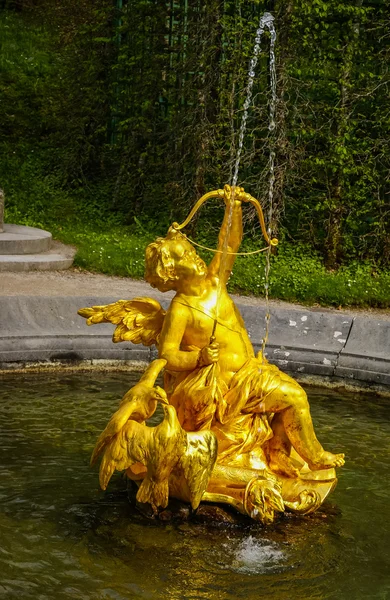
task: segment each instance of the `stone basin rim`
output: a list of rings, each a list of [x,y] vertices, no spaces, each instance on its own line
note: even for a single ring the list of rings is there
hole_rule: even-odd
[[[133,368],[138,362],[140,369],[156,357],[156,349],[128,343],[114,344],[111,339],[114,328],[111,324],[101,324],[88,327],[83,318],[77,315],[77,310],[82,307],[108,303],[118,300],[118,296],[0,296],[0,373],[41,371],[64,369],[68,370],[111,369]],[[272,306],[269,344],[267,350],[269,360],[300,381],[310,381],[314,379],[317,386],[323,380],[325,386],[348,387],[378,392],[390,390],[390,319],[382,319],[377,314],[367,315],[334,312],[293,306],[289,308]],[[256,351],[260,349],[265,312],[265,306],[243,304],[238,297],[236,302],[240,310]],[[170,300],[157,295],[158,299],[165,308]],[[148,296],[157,296],[150,290]],[[130,290],[127,297],[134,297]]]

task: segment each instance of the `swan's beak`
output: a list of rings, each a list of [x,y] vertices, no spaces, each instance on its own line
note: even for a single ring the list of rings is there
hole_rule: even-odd
[[[169,404],[166,392],[159,386],[157,386],[155,387],[155,391],[156,395],[155,396],[157,401],[161,402],[163,404]]]

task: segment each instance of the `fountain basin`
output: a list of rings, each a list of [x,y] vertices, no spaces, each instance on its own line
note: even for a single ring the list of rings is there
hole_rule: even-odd
[[[187,522],[150,522],[129,505],[125,483],[119,473],[114,476],[107,492],[98,491],[98,470],[89,468],[89,457],[97,437],[125,391],[138,380],[129,374],[72,374],[58,373],[47,376],[2,376],[0,391],[0,526],[2,545],[0,556],[0,588],[6,598],[80,599],[89,600],[144,598],[151,600],[193,598],[233,600],[276,597],[280,600],[309,597],[346,599],[385,598],[389,590],[387,560],[390,516],[387,495],[390,478],[389,452],[390,408],[387,400],[368,395],[343,393],[309,388],[308,393],[318,438],[332,448],[346,450],[346,466],[340,470],[338,487],[318,512],[306,517],[287,515],[271,526],[265,527],[251,521],[225,527],[192,515]]]

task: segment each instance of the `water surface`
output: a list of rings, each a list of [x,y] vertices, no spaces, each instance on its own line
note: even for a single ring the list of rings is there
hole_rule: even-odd
[[[390,400],[363,394],[345,394],[309,388],[308,392],[318,437],[329,450],[346,452],[346,466],[339,471],[339,485],[320,511],[309,517],[286,516],[270,527],[251,524],[244,528],[209,527],[193,523],[173,524],[148,522],[129,506],[124,483],[119,474],[114,476],[107,492],[99,492],[97,469],[89,469],[89,458],[96,439],[124,393],[134,382],[133,375],[122,374],[3,377],[0,385],[0,598],[30,600],[78,599],[82,600],[167,599],[248,600],[271,597],[278,600],[390,598],[389,564],[390,512],[388,497],[390,478]]]

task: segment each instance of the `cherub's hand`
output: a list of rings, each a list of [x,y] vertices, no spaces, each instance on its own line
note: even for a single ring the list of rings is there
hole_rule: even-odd
[[[241,206],[241,201],[245,199],[245,195],[244,188],[236,186],[236,187],[225,184],[224,189],[224,201],[226,206],[230,206],[233,198],[235,208]]]
[[[203,348],[202,349],[199,354],[198,365],[200,367],[209,365],[218,362],[219,358],[219,345],[217,342],[213,342],[213,343]]]

